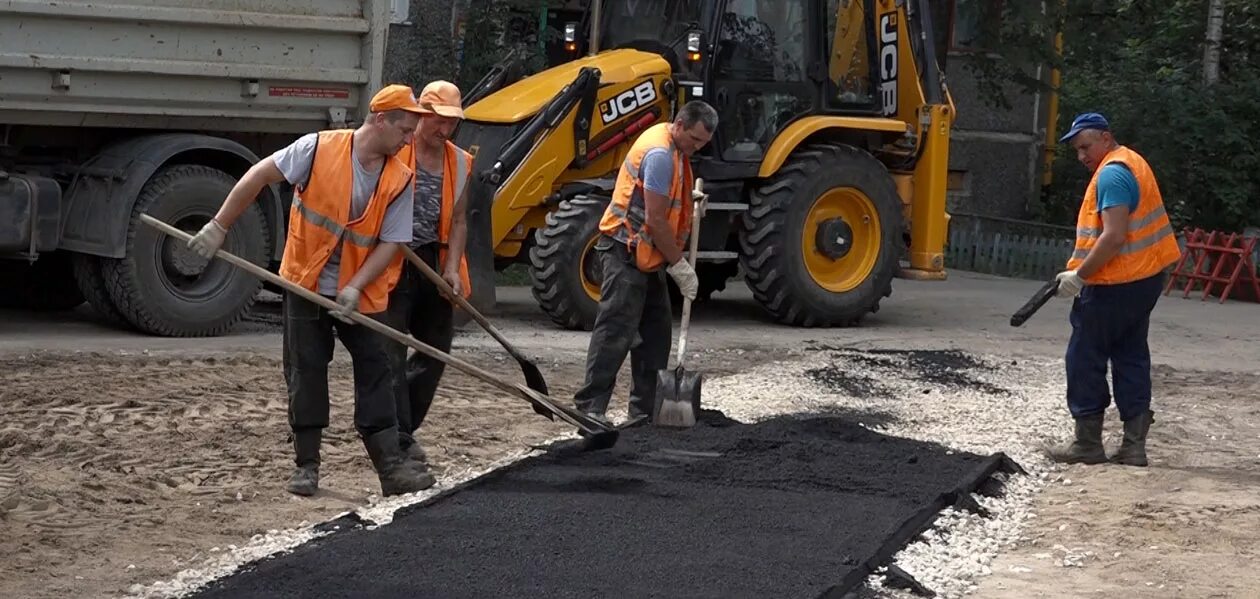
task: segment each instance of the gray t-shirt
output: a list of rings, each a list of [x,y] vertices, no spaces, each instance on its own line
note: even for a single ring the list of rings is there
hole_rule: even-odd
[[[414,204],[413,248],[438,241],[438,229],[442,199],[443,181],[443,172],[433,174],[423,169],[417,168]]]
[[[312,133],[303,136],[292,144],[274,153],[272,158],[289,184],[296,185],[304,183],[308,178],[313,160],[318,134]],[[379,237],[382,242],[393,243],[410,243],[412,239],[411,217],[413,206],[413,186],[406,186],[386,210]],[[362,215],[376,189],[381,172],[368,172],[354,156],[352,149],[353,178],[350,217],[351,221]],[[328,296],[335,296],[339,290],[339,271],[341,248],[340,242],[319,275],[318,293]]]

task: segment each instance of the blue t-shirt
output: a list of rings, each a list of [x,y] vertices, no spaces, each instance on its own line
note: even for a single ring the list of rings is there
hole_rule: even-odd
[[[681,166],[672,161],[672,153],[664,148],[655,148],[648,151],[644,156],[641,162],[640,169],[645,189],[669,197],[675,170]]]
[[[1099,212],[1114,207],[1127,205],[1130,213],[1136,211],[1139,203],[1139,191],[1136,179],[1127,166],[1122,163],[1110,163],[1103,166],[1099,174],[1096,192]]]

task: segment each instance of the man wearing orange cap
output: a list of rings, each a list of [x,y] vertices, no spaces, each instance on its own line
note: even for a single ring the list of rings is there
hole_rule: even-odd
[[[408,161],[400,160],[398,153],[408,146],[422,112],[410,87],[392,84],[379,91],[371,101],[369,115],[358,129],[331,130],[308,134],[254,165],[232,189],[218,213],[187,245],[208,259],[226,242],[229,249],[233,248],[227,230],[265,186],[287,180],[294,188],[280,276],[336,301],[342,308],[332,312],[289,292],[284,299],[284,367],[289,399],[289,422],[293,433],[296,469],[286,488],[294,494],[310,496],[318,489],[321,435],[329,420],[328,366],[334,353],[334,331],[353,359],[356,428],[377,471],[383,495],[416,492],[434,485],[433,477],[413,464],[400,449],[393,394],[393,377],[385,340],[370,330],[358,327],[346,316],[355,310],[377,318],[384,317],[390,292],[400,274],[399,244],[410,242],[414,173]]]
[[[416,172],[411,246],[419,257],[444,279],[456,293],[469,297],[471,292],[464,250],[466,235],[466,195],[472,167],[472,156],[449,140],[463,115],[461,93],[455,85],[446,81],[434,81],[421,90],[418,100],[422,112],[411,151]],[[395,327],[409,332],[418,339],[444,352],[450,352],[453,335],[453,305],[434,285],[410,263],[406,263],[398,284],[390,295],[390,321]],[[395,398],[400,430],[400,445],[416,463],[426,463],[426,456],[413,435],[425,418],[444,370],[444,364],[416,352],[408,360],[406,347],[391,343],[391,357],[396,375]]]

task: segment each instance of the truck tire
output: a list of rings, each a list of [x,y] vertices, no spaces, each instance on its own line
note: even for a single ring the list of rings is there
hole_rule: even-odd
[[[75,284],[68,253],[61,251],[41,254],[34,264],[16,260],[0,260],[0,283],[5,291],[0,297],[0,308],[4,308],[45,312],[64,311],[76,308],[85,301]]]
[[[233,177],[223,171],[200,165],[176,165],[159,170],[142,190],[133,210],[126,241],[126,255],[123,259],[103,259],[102,272],[113,303],[130,324],[140,331],[155,335],[180,337],[215,336],[225,333],[248,312],[262,286],[260,280],[222,260],[214,259],[207,262],[187,248],[185,242],[165,235],[139,221],[139,214],[147,214],[193,235],[215,214],[235,183]],[[268,262],[269,237],[263,215],[256,203],[251,203],[231,228],[222,249],[265,268]]]
[[[546,226],[535,231],[535,243],[530,252],[530,268],[533,295],[541,308],[554,322],[568,329],[591,331],[598,312],[600,270],[593,248],[598,236],[598,224],[609,202],[607,197],[578,195],[562,201],[556,210],[547,215]]]
[[[75,281],[80,292],[92,308],[101,318],[110,323],[126,325],[127,321],[114,304],[107,287],[102,272],[101,258],[93,255],[78,253],[74,253],[71,258],[71,263]]]
[[[779,322],[797,327],[856,326],[867,313],[878,311],[880,300],[891,294],[891,282],[897,268],[902,237],[900,196],[885,166],[867,152],[851,146],[820,144],[795,152],[773,177],[751,193],[750,206],[744,215],[740,232],[741,260],[747,282],[758,302]]]

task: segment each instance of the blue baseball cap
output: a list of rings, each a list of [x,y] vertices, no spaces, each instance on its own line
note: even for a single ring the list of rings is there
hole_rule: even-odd
[[[1067,141],[1084,130],[1090,129],[1101,130],[1109,130],[1110,126],[1108,120],[1101,114],[1092,112],[1079,114],[1074,120],[1069,131],[1058,140],[1061,142]]]

